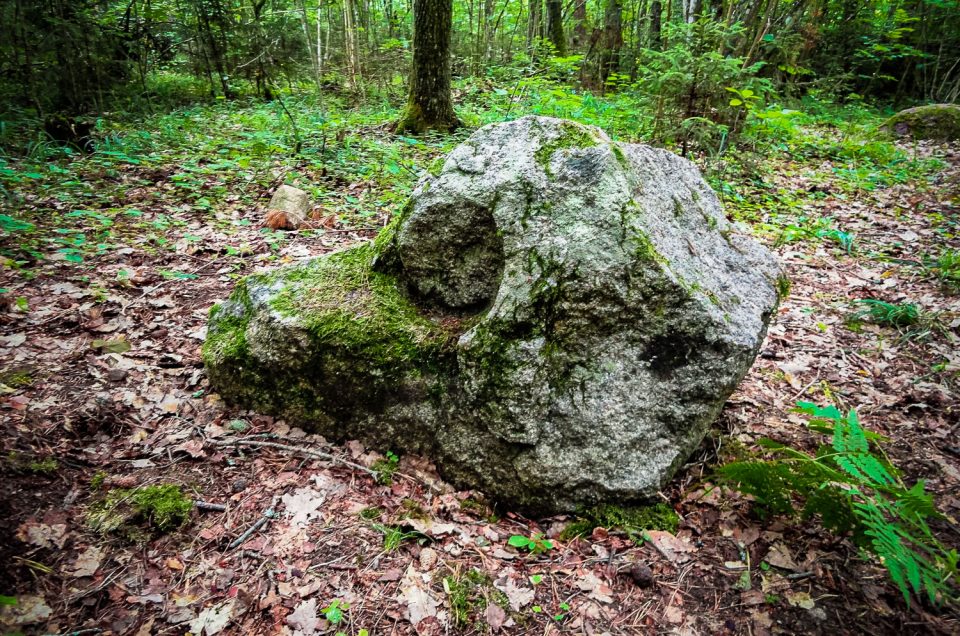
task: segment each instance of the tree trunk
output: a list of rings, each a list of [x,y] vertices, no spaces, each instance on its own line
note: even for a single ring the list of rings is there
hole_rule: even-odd
[[[547,10],[547,22],[549,38],[555,50],[556,55],[562,57],[566,55],[566,44],[563,30],[562,17],[562,9],[561,0],[547,0],[546,4]]]
[[[430,129],[450,131],[462,125],[453,109],[451,91],[450,46],[452,26],[452,0],[414,0],[413,66],[411,75],[409,100],[405,112],[395,127],[395,131],[418,134]]]
[[[618,71],[620,52],[623,44],[622,27],[622,9],[621,0],[607,0],[604,18],[604,25],[600,55],[600,80],[604,85],[609,76]]]
[[[574,0],[573,14],[574,18],[573,35],[573,47],[578,50],[586,44],[587,40],[587,13],[586,0]]]
[[[494,0],[484,0],[484,14],[483,23],[482,46],[482,62],[488,62],[492,57],[492,48],[494,29]]]
[[[527,45],[532,54],[535,49],[537,41],[541,36],[541,25],[540,27],[542,8],[542,0],[529,0],[528,6],[529,12],[527,39]]]
[[[661,40],[662,26],[662,4],[660,0],[654,0],[651,2],[650,15],[650,45],[652,49],[660,50],[662,42]]]

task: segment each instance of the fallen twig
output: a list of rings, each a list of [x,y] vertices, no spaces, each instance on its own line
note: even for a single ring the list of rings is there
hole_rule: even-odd
[[[224,512],[228,509],[225,505],[221,504],[210,503],[202,501],[194,501],[194,505],[197,509],[205,511]]]
[[[301,453],[314,458],[321,459],[338,463],[359,470],[368,474],[376,476],[377,472],[369,468],[334,455],[329,453],[273,442],[259,440],[243,439],[232,439],[230,440],[223,440],[214,442],[214,445],[219,447],[234,446],[246,446],[271,448],[296,453]]]
[[[233,550],[242,544],[253,534],[265,525],[272,519],[276,517],[277,513],[274,509],[279,498],[275,496],[272,501],[270,506],[263,512],[261,517],[249,528],[236,539],[228,545],[228,550]]]

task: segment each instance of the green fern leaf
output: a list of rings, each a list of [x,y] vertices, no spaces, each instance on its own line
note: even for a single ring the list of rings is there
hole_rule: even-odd
[[[868,452],[869,448],[868,442],[862,426],[860,425],[856,411],[851,409],[848,414],[845,422],[846,426],[847,440],[846,438],[847,449],[853,452],[859,452],[864,453]]]
[[[868,453],[852,454],[848,457],[860,470],[868,479],[872,484],[889,485],[895,483],[894,479],[889,473],[883,464],[874,456]]]

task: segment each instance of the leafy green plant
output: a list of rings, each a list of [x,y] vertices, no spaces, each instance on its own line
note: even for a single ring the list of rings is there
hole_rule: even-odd
[[[391,451],[387,451],[385,457],[374,462],[371,468],[375,473],[375,478],[378,483],[384,485],[390,485],[393,481],[393,477],[397,470],[399,465],[399,457]]]
[[[876,556],[909,604],[911,595],[925,597],[932,604],[953,603],[960,599],[955,581],[960,557],[955,549],[949,549],[936,538],[927,521],[946,518],[936,509],[922,479],[908,488],[878,444],[886,439],[863,428],[854,409],[844,414],[834,406],[822,408],[808,402],[799,402],[797,411],[808,416],[810,430],[829,436],[830,443],[822,445],[813,455],[769,439],[757,442],[770,456],[766,459],[736,461],[720,467],[717,472],[725,482],[755,498],[762,511],[777,514],[792,514],[798,511],[806,518],[819,517],[824,526],[836,532],[850,533],[857,545]]]
[[[921,318],[921,311],[915,303],[907,303],[895,304],[875,299],[863,299],[856,302],[864,307],[864,309],[854,314],[853,320],[869,319],[876,324],[899,328],[907,327],[917,324]]]
[[[407,530],[402,526],[382,524],[372,524],[372,527],[383,535],[383,550],[388,553],[393,551],[400,547],[404,541],[413,540],[422,543],[427,541],[428,537],[420,532],[415,530]]]
[[[526,550],[532,554],[540,554],[545,553],[554,548],[554,544],[540,533],[536,533],[530,537],[520,535],[512,535],[508,540],[508,545],[519,549]]]
[[[926,266],[928,270],[932,272],[945,288],[954,293],[960,292],[960,250],[950,249],[946,249],[934,260],[928,262]]]
[[[344,612],[349,609],[349,604],[346,602],[339,599],[335,599],[328,605],[320,610],[326,620],[333,625],[337,625],[344,621],[345,617]]]

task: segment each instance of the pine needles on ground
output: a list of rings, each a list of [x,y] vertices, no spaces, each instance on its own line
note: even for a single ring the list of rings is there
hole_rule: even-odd
[[[845,415],[833,406],[823,408],[800,401],[798,411],[809,416],[809,428],[830,436],[830,444],[821,446],[814,456],[771,440],[760,440],[760,445],[769,452],[770,458],[728,463],[717,470],[724,481],[756,499],[762,510],[774,514],[792,514],[798,511],[805,518],[818,517],[825,528],[840,533],[850,533],[857,545],[876,556],[909,604],[911,595],[926,599],[933,605],[950,605],[960,601],[960,591],[957,586],[958,552],[943,545],[928,526],[928,520],[945,518],[937,509],[922,480],[908,488],[899,478],[899,474],[878,445],[884,438],[863,428],[854,409]]]

